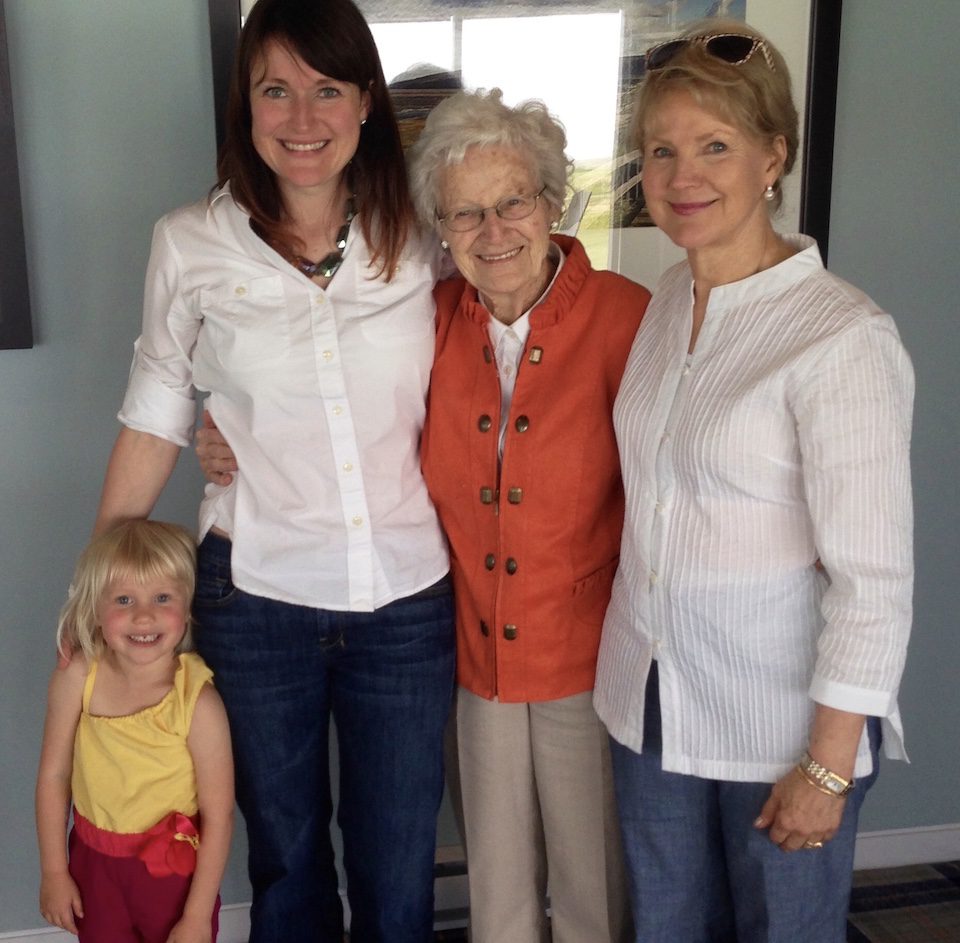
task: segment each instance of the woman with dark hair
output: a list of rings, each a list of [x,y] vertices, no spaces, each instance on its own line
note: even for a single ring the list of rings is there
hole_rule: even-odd
[[[858,813],[876,774],[881,733],[887,756],[904,758],[897,694],[911,623],[912,527],[909,458],[913,373],[892,319],[860,291],[826,271],[812,238],[776,232],[770,218],[797,153],[798,125],[785,60],[769,41],[740,22],[709,20],[648,51],[635,121],[647,205],[655,222],[688,257],[661,277],[631,351],[613,412],[626,496],[623,542],[600,648],[594,705],[608,728],[638,939],[644,943],[841,943],[845,936]]]
[[[211,197],[163,217],[156,227],[146,285],[144,317],[98,517],[97,529],[149,514],[193,428],[197,390],[243,469],[208,487],[201,509],[195,638],[227,707],[236,756],[238,800],[246,821],[253,897],[251,941],[342,940],[344,924],[329,828],[332,804],[328,757],[329,718],[336,720],[340,774],[339,806],[353,943],[424,943],[432,932],[435,823],[442,790],[442,735],[452,692],[454,637],[446,546],[420,472],[418,449],[434,343],[433,286],[439,270],[439,248],[419,237],[407,188],[400,141],[373,38],[351,0],[259,0],[242,31],[231,89],[227,138]]]

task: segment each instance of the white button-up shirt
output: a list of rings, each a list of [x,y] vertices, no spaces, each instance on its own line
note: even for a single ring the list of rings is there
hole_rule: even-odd
[[[797,762],[807,740],[816,702],[846,711],[884,717],[887,754],[904,756],[896,698],[911,624],[912,536],[909,447],[914,375],[892,320],[861,293],[824,270],[815,244],[806,237],[789,237],[801,252],[767,271],[713,290],[693,353],[689,354],[694,283],[686,262],[663,276],[633,345],[614,410],[626,493],[626,514],[620,563],[603,631],[595,695],[598,712],[615,738],[637,752],[642,750],[644,687],[652,658],[658,658],[664,769],[713,779],[774,782]],[[854,775],[868,774],[871,764],[864,737]]]
[[[229,487],[208,485],[200,514],[201,537],[214,525],[231,535],[233,582],[244,591],[283,601],[333,610],[367,611],[431,585],[448,570],[445,542],[420,473],[418,448],[434,342],[433,285],[438,274],[439,250],[430,240],[410,240],[392,282],[373,277],[369,249],[356,222],[351,228],[341,267],[325,290],[300,273],[252,232],[247,216],[224,189],[211,198],[173,212],[157,223],[146,281],[143,332],[136,345],[128,389],[119,418],[125,425],[186,446],[193,436],[196,391],[208,392],[207,408],[236,455],[239,469]]]

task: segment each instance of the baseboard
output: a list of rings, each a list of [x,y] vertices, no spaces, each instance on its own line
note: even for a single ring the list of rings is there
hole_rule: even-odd
[[[960,823],[935,826],[859,833],[857,841],[854,868],[863,869],[895,867],[960,859]],[[438,847],[437,856],[438,876],[435,889],[437,930],[466,925],[469,903],[463,852],[459,846]],[[246,943],[249,931],[249,903],[226,905],[221,909],[219,943]],[[2,943],[75,943],[77,938],[63,931],[46,928],[0,934]],[[349,918],[349,910],[345,902],[345,909]]]
[[[855,860],[855,869],[865,869],[897,867],[916,864],[960,860],[960,823],[923,827],[858,833]]]

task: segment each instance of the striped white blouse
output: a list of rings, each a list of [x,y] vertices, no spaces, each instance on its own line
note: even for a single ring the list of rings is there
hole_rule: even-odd
[[[686,262],[664,274],[634,342],[614,411],[627,500],[621,559],[603,631],[595,693],[597,711],[617,740],[639,753],[642,746],[644,688],[652,657],[658,659],[663,726],[663,769],[711,779],[774,782],[794,765],[805,747],[816,701],[835,708],[884,718],[886,754],[905,759],[896,698],[911,624],[912,528],[909,451],[914,374],[892,320],[863,294],[826,271],[813,239],[790,236],[799,252],[777,266],[741,281],[713,289],[693,354],[687,354],[692,321],[693,278]],[[861,743],[854,775],[868,774],[871,764],[865,741]]]

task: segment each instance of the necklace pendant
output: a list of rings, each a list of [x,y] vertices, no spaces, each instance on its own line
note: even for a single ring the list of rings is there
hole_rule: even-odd
[[[352,195],[347,202],[346,215],[344,223],[338,231],[335,241],[336,249],[320,260],[315,262],[295,254],[291,259],[292,264],[302,273],[310,278],[318,276],[325,278],[331,278],[341,266],[352,220],[355,216],[355,205],[354,198]]]

